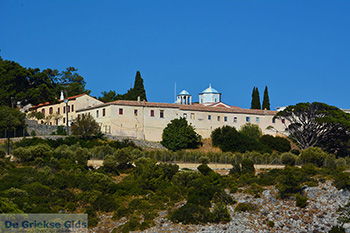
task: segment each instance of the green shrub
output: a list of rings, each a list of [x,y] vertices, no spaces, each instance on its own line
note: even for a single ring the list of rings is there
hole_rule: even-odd
[[[17,148],[12,152],[14,156],[15,157],[21,162],[25,162],[32,161],[33,159],[32,153],[31,153],[30,149],[25,148],[21,147]]]
[[[333,183],[336,188],[339,189],[345,189],[350,190],[350,179],[349,174],[345,173],[343,173],[341,172],[334,176],[334,183]]]
[[[296,149],[291,149],[293,150],[289,151],[295,155],[299,155],[300,154],[300,150]]]
[[[255,197],[257,198],[260,197],[261,194],[264,190],[264,188],[263,188],[259,185],[255,183],[252,183],[252,184],[248,186],[249,187],[245,189],[244,192],[250,194]]]
[[[261,143],[258,142],[255,138],[251,138],[237,131],[234,127],[228,126],[224,126],[216,129],[212,132],[211,136],[212,142],[214,146],[218,146],[222,151],[227,152],[229,151],[234,152],[243,152],[256,150],[257,151],[264,151],[266,150]]]
[[[197,148],[200,146],[201,142],[201,136],[195,132],[194,128],[192,125],[188,124],[187,120],[185,118],[181,118],[179,119],[175,119],[170,122],[164,129],[163,131],[161,144],[170,150],[175,151],[185,149]]]
[[[327,233],[346,233],[345,229],[341,226],[333,226],[332,229]]]
[[[279,136],[274,137],[270,135],[264,135],[260,138],[260,142],[265,145],[269,147],[271,149],[280,152],[286,152],[290,151],[291,147],[290,142],[289,140],[283,137],[277,137]]]
[[[296,194],[295,196],[296,200],[296,206],[302,208],[306,207],[307,205],[307,199],[308,201],[307,197],[300,194]]]
[[[217,204],[219,205],[215,205],[215,206],[212,213],[212,218],[211,222],[219,223],[221,222],[225,223],[230,221],[231,219],[231,215],[230,217],[229,211],[228,211],[226,206],[222,204]]]
[[[0,150],[0,159],[4,158],[6,156],[6,152],[2,150]]]
[[[199,163],[204,164],[208,164],[209,162],[209,158],[206,156],[201,156],[198,161]]]
[[[184,224],[195,224],[206,223],[211,222],[212,218],[211,211],[210,213],[209,208],[208,208],[198,205],[188,203],[176,210],[170,214],[170,220],[177,223],[180,222]]]
[[[310,148],[303,150],[300,155],[300,162],[303,164],[310,163],[315,165],[319,167],[323,166],[325,158],[329,155],[321,149],[316,147],[310,147]]]
[[[108,145],[103,145],[99,146],[95,146],[91,151],[92,155],[92,158],[99,159],[103,159],[108,155],[113,155],[116,150],[110,146]]]
[[[208,175],[214,171],[210,168],[209,167],[209,166],[205,164],[202,164],[197,167],[197,168],[200,173],[204,175]]]
[[[336,159],[335,155],[331,154],[330,154],[326,156],[324,160],[324,165],[322,165],[326,168],[331,169],[335,169],[337,168]]]
[[[309,180],[305,169],[301,169],[296,167],[286,167],[277,178],[277,184],[276,186],[279,191],[279,196],[282,198],[286,198],[290,196],[292,194],[300,193],[301,191],[301,184],[304,182]]]
[[[20,210],[17,205],[13,203],[13,202],[6,198],[0,197],[0,213],[22,213],[24,212]]]
[[[110,212],[114,210],[116,210],[117,206],[115,200],[113,196],[108,194],[100,194],[96,199],[93,204],[94,209],[95,209],[98,211]]]
[[[289,152],[286,152],[281,155],[281,160],[282,164],[292,166],[294,166],[296,162],[296,158],[295,155]]]
[[[240,204],[239,202],[235,208],[235,211],[238,212],[246,212],[255,211],[257,209],[256,205],[255,205],[251,203],[246,203],[241,202]]]
[[[272,228],[276,225],[275,224],[273,221],[269,220],[267,223],[267,227],[268,225],[271,229]]]
[[[258,125],[249,123],[247,123],[241,127],[239,131],[242,134],[250,138],[257,140],[262,136],[262,131]]]
[[[254,175],[255,174],[255,170],[253,161],[250,159],[243,159],[241,163],[241,170],[242,174],[250,174]]]
[[[340,169],[345,169],[347,166],[346,160],[344,158],[340,158],[335,161],[336,163],[336,167]]]

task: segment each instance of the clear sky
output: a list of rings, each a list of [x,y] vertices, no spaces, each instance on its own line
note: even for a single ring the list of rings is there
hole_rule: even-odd
[[[124,93],[132,85],[136,71],[141,70],[149,100],[157,102],[174,102],[174,85],[176,81],[178,92],[186,88],[198,101],[198,93],[207,87],[209,83],[223,94],[223,101],[229,104],[244,107],[250,107],[252,86],[258,86],[262,97],[265,84],[269,87],[272,108],[308,101],[319,101],[345,108],[350,108],[350,0],[344,0],[307,0],[263,0],[139,0],[111,1],[97,0],[0,0],[0,56],[5,59],[14,60],[26,67],[51,68],[61,70],[69,66],[77,67],[80,74],[84,76],[93,95],[98,96],[103,90],[115,90],[119,93]]]

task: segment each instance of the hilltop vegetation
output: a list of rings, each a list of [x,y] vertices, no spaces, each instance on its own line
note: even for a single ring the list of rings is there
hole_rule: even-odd
[[[116,142],[99,139],[87,139],[83,140],[75,137],[56,140],[26,139],[16,143],[13,153],[17,161],[12,162],[2,156],[0,160],[0,213],[18,212],[35,213],[84,212],[89,214],[89,223],[91,227],[98,225],[100,213],[113,213],[115,221],[125,217],[128,221],[116,231],[127,232],[133,230],[142,230],[150,227],[155,224],[154,220],[162,210],[168,211],[168,217],[171,221],[189,224],[228,222],[231,218],[227,207],[236,205],[230,194],[237,192],[247,192],[254,196],[259,196],[266,186],[274,185],[279,191],[279,198],[296,198],[296,205],[303,209],[307,204],[307,200],[302,191],[303,185],[315,185],[322,179],[333,179],[336,187],[346,189],[350,188],[350,180],[349,175],[342,172],[347,165],[345,159],[338,159],[316,148],[312,148],[302,151],[300,155],[287,154],[294,157],[296,164],[304,164],[302,168],[290,166],[283,170],[273,170],[263,173],[255,174],[254,167],[254,160],[263,154],[220,153],[216,154],[229,156],[233,166],[229,175],[221,176],[209,168],[206,163],[213,158],[211,154],[201,153],[198,160],[204,163],[198,167],[198,171],[180,171],[176,164],[157,163],[162,154],[169,156],[183,155],[187,152],[153,151],[144,151],[135,147],[131,142]],[[104,166],[96,170],[87,167],[87,160],[91,158],[105,158]],[[253,207],[248,205],[243,207],[241,204],[236,206],[237,211],[248,211]],[[268,156],[289,157],[275,153]],[[118,178],[121,173],[127,174],[122,180]]]

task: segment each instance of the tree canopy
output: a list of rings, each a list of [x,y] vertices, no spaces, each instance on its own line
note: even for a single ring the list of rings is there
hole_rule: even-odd
[[[8,136],[14,132],[14,130],[19,129],[22,131],[25,126],[25,114],[21,113],[19,110],[5,106],[0,106],[0,130],[1,134],[0,135],[5,135],[5,131],[8,134],[5,136]]]
[[[265,110],[270,110],[270,101],[269,97],[268,88],[266,85],[265,87],[263,99],[262,109]]]
[[[0,105],[12,106],[19,102],[23,105],[30,103],[34,105],[48,101],[53,102],[59,97],[60,91],[64,91],[66,95],[71,96],[83,93],[89,93],[89,90],[85,90],[85,83],[84,78],[77,73],[77,69],[70,67],[60,73],[58,70],[47,69],[41,70],[37,68],[26,68],[15,62],[14,61],[4,60],[0,57]]]
[[[251,108],[252,109],[261,109],[260,96],[259,91],[257,87],[254,87],[252,93]]]
[[[101,93],[103,95],[98,99],[104,102],[110,102],[118,100],[138,100],[138,97],[140,97],[140,100],[144,100],[147,101],[146,92],[144,87],[143,80],[139,71],[137,71],[136,74],[133,88],[129,89],[126,94],[117,94],[115,91],[111,90],[107,92],[105,92],[105,91]]]
[[[288,125],[287,129],[291,138],[297,142],[302,149],[317,146],[329,152],[336,153],[342,152],[343,153],[349,153],[348,145],[350,137],[350,114],[348,114],[336,107],[317,102],[311,103],[301,103],[287,107],[285,110],[279,112],[274,118],[284,119]]]
[[[196,133],[193,127],[194,126],[189,125],[186,119],[185,118],[181,118],[179,119],[175,119],[171,121],[163,131],[162,138],[162,145],[169,149],[174,151],[183,149],[196,148],[200,145],[201,141],[201,136]]]
[[[251,138],[253,138],[257,140],[262,136],[262,131],[258,125],[249,123],[247,123],[241,127],[240,132],[242,134]]]
[[[86,138],[98,136],[101,134],[101,130],[99,125],[94,119],[91,115],[83,114],[84,115],[79,115],[73,122],[71,126],[72,134]]]

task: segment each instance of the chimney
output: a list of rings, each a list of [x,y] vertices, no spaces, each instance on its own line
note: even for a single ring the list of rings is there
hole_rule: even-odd
[[[61,91],[60,96],[60,101],[63,101],[64,100],[64,96],[63,91]]]
[[[140,96],[137,97],[137,98],[138,103],[139,102],[141,101]]]

